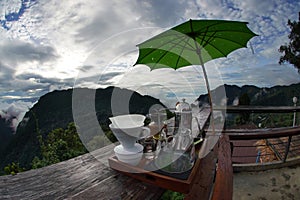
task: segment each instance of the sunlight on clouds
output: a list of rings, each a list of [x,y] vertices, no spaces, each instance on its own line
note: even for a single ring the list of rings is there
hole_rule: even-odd
[[[142,94],[150,95],[160,99],[168,105],[174,106],[176,102],[182,99],[182,98],[186,98],[189,102],[194,102],[196,98],[200,95],[204,88],[205,91],[204,83],[202,78],[198,71],[194,70],[187,70],[189,71],[179,70],[175,71],[174,69],[160,69],[151,71],[147,66],[139,65],[133,68],[132,68],[119,77],[115,85],[116,86],[128,88],[139,92]]]
[[[210,84],[212,89],[223,83],[238,84],[259,84],[263,85],[286,84],[299,81],[297,74],[285,66],[276,68],[280,55],[277,50],[279,46],[288,41],[287,37],[289,30],[287,26],[287,19],[297,20],[300,6],[300,1],[275,1],[247,0],[243,1],[233,0],[226,1],[212,0],[179,1],[167,0],[162,2],[154,1],[127,0],[121,1],[114,0],[108,1],[103,0],[91,1],[80,0],[74,1],[49,0],[51,1],[40,1],[25,11],[19,19],[8,23],[10,30],[0,29],[0,35],[2,39],[0,43],[0,88],[5,91],[17,88],[24,93],[28,92],[33,95],[41,94],[56,89],[69,88],[77,79],[74,86],[98,88],[113,85],[135,89],[144,94],[148,94],[166,99],[172,99],[186,96],[193,99],[206,91],[202,70],[199,66],[186,67],[177,71],[164,69],[151,71],[145,66],[133,66],[138,56],[138,50],[136,45],[169,28],[191,18],[240,20],[249,22],[248,27],[260,36],[250,39],[255,53],[252,54],[249,43],[247,49],[243,48],[232,53],[226,58],[221,58],[205,64]],[[16,12],[20,9],[20,1],[7,1],[0,1],[0,20],[5,19],[5,13]],[[14,97],[13,93],[6,96]],[[279,77],[283,73],[287,75]],[[15,97],[22,96],[15,94]]]

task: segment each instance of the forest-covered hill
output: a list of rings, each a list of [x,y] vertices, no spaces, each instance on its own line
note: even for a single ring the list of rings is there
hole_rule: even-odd
[[[58,91],[54,91],[43,96],[39,100],[25,115],[23,119],[18,126],[16,133],[12,138],[10,142],[5,149],[0,152],[0,169],[2,169],[10,163],[13,162],[18,162],[22,167],[29,168],[34,157],[40,155],[40,145],[38,139],[39,134],[43,136],[43,138],[51,131],[57,128],[67,128],[68,124],[73,121],[72,104],[72,99],[73,89]],[[155,104],[161,104],[159,100],[149,96],[143,96],[136,92],[130,90],[113,87],[109,87],[105,89],[98,89],[96,90],[83,88],[77,89],[76,94],[81,93],[80,97],[82,102],[82,109],[91,101],[87,99],[90,94],[95,94],[95,110],[98,121],[100,125],[108,127],[109,120],[108,117],[112,116],[111,101],[111,97],[113,93],[118,95],[118,98],[113,101],[121,106],[124,102],[124,97],[130,98],[129,105],[129,112],[132,113],[147,114],[151,106]],[[95,113],[91,113],[91,115],[95,115]]]
[[[269,88],[261,88],[254,86],[250,85],[246,85],[241,87],[234,85],[226,85],[220,86],[215,89],[211,91],[215,105],[222,105],[222,101],[224,102],[224,91],[225,89],[226,99],[227,105],[234,105],[236,100],[240,98],[241,96],[245,94],[249,97],[250,101],[250,105],[269,106],[292,106],[293,104],[292,98],[295,96],[299,99],[300,93],[300,83],[294,84],[287,86],[276,86]],[[208,103],[208,97],[206,93],[205,95],[201,95],[198,99],[200,106]]]
[[[0,152],[3,151],[12,138],[14,132],[12,127],[11,126],[11,120],[9,119],[4,118],[0,116]]]

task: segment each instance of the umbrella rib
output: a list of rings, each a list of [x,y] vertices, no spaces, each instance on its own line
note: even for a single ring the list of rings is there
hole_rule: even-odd
[[[188,36],[184,34],[180,34],[179,37],[177,32],[176,32],[177,34],[171,34],[164,36],[167,37],[172,36],[176,36],[176,39],[169,42],[167,42],[162,45],[160,46],[162,46],[168,43],[175,44],[181,47],[186,47],[186,45],[180,45],[180,43],[185,37],[188,41],[191,37]],[[190,48],[188,49],[191,50],[195,50],[194,47],[187,42],[184,44],[188,44]],[[174,42],[174,41],[178,41],[179,42]]]
[[[188,37],[185,39],[188,41],[186,41],[184,46],[183,44],[182,47],[180,54],[177,59],[175,67],[176,66],[178,66],[179,61],[183,52],[185,47],[186,47],[187,44],[188,45],[192,47],[188,42],[189,38]]]
[[[165,51],[158,59],[157,62],[158,64],[159,62],[166,54],[170,52],[171,49],[177,45],[179,44],[172,42],[169,43],[174,45],[172,46],[167,50],[165,49],[161,49]],[[166,43],[162,45],[160,46],[162,46],[166,44],[168,43]],[[154,52],[152,51],[156,49],[154,49],[150,52]],[[149,52],[148,56],[150,54]],[[156,66],[156,65],[157,64],[153,65]]]
[[[206,32],[204,32],[204,36],[202,36],[202,39],[200,44],[203,48],[205,46],[202,46],[203,41],[206,41],[204,40],[206,36],[208,31],[208,27],[206,27]]]
[[[178,46],[182,48],[185,48],[189,50],[194,50],[193,46],[191,45],[187,42],[185,42],[185,45],[181,45],[180,42],[184,41],[183,40],[178,40],[180,41],[178,43],[173,42],[175,41],[170,42],[170,43]],[[188,48],[186,47],[187,43],[189,47],[190,47],[192,48]],[[187,37],[186,40],[188,41],[190,38]]]
[[[190,45],[188,41],[190,38],[191,37],[187,37],[183,36],[183,39],[185,39],[186,40],[184,44],[186,45],[180,45],[180,42],[184,41],[182,40],[181,41],[182,37],[179,39],[177,40],[180,41],[176,43],[173,41],[169,42],[174,45],[172,46],[167,50],[169,51],[167,51],[164,49],[162,49],[166,51],[163,55],[160,55],[162,56],[158,59],[158,63],[168,52],[170,52],[171,49],[176,46],[181,46],[182,48],[180,49],[182,49],[179,55],[178,56],[178,60],[177,58],[176,64],[175,66],[179,65],[178,64],[183,51],[187,49],[185,49],[187,44],[188,45],[193,48],[189,49],[192,50],[194,50],[192,45]],[[177,69],[176,67],[175,69]]]
[[[238,48],[237,46],[237,50],[239,48],[246,47],[246,45],[244,45],[236,41],[228,39],[229,38],[225,38],[216,36],[214,35],[218,32],[214,31],[207,31],[207,32],[203,32],[206,34],[202,37],[201,46],[204,41],[206,43],[201,47],[205,48],[204,47],[209,44],[212,46],[218,51],[225,57],[227,57],[228,54],[224,54],[221,50],[210,42],[212,40],[217,38],[220,39],[224,39],[225,41],[229,41],[239,46]],[[211,32],[213,33],[206,41],[205,38],[206,37],[208,32]],[[241,33],[245,34],[245,32],[239,31],[230,31],[232,32]],[[229,30],[224,30],[222,31],[217,31],[220,32],[226,32]]]
[[[207,32],[205,32],[205,34],[202,39],[202,41],[200,45],[202,46],[203,48],[208,44],[209,44],[211,40],[215,39],[213,38],[217,38],[213,36],[217,33],[216,32],[212,32],[214,33],[210,36],[209,36],[207,40],[205,40],[203,39],[207,36]],[[202,42],[205,41],[205,44],[204,42],[203,47],[202,45]]]
[[[223,53],[219,48],[211,43],[210,44],[208,40],[206,43],[207,44],[208,44],[212,46],[213,48],[214,46],[214,49],[221,53],[224,57],[227,57],[228,54]],[[232,40],[225,39],[227,40],[225,41],[229,41],[233,43],[237,44],[237,45],[236,49],[244,47],[247,47],[243,45],[242,45],[239,43]],[[213,37],[216,38],[223,39],[225,38],[217,37]]]
[[[254,36],[257,34],[255,34],[253,35],[253,34],[242,31],[236,30],[235,31],[231,30],[224,30],[220,31],[215,32],[217,31],[209,31],[204,33],[210,33],[208,32],[215,34],[218,32],[219,33],[222,32],[239,33],[242,34],[246,34],[253,37]],[[218,38],[223,39],[229,41],[233,43],[239,44],[241,44],[233,40],[229,40],[231,39],[216,36],[216,37],[213,38]],[[250,36],[249,38],[251,38]],[[203,38],[204,40],[204,37]]]
[[[178,36],[178,42],[175,43],[174,40],[169,42],[166,42],[155,48],[151,48],[151,51],[150,51],[144,56],[139,59],[142,60],[158,49],[163,49],[161,50],[167,51],[167,50],[162,48],[165,45],[169,43],[169,44],[173,44],[173,46],[169,49],[168,50],[168,51],[170,50],[176,45],[183,47],[184,47],[184,45],[180,45],[180,43],[182,40],[182,38],[185,38],[185,35],[183,35],[179,38]],[[192,48],[188,50],[193,50],[193,48]],[[167,52],[164,54],[162,55],[165,55],[167,53],[169,53]],[[158,61],[162,59],[160,57]],[[188,46],[192,47],[191,45]],[[187,39],[189,38],[188,36]]]
[[[180,45],[180,43],[178,43],[183,41],[184,40],[178,39],[180,41],[177,43],[175,43],[172,41],[171,43],[175,44],[183,48],[185,48],[189,50],[195,50],[194,46],[193,46],[187,41],[191,38],[189,37],[183,37],[183,39],[186,39],[185,45]],[[186,46],[187,45],[191,48],[187,48]]]
[[[175,36],[176,40],[172,40],[172,41],[161,44],[159,47],[156,48],[160,48],[160,47],[169,43],[171,43],[175,44],[175,42],[173,42],[177,40],[180,41],[184,38],[192,38],[184,34],[180,34],[178,35],[179,32],[174,30],[173,32],[175,33],[171,34],[167,34],[163,36],[159,35],[158,39],[159,37],[159,39],[166,38],[171,36]],[[188,50],[195,50],[192,45],[189,44],[189,46],[192,47]],[[176,45],[183,47],[184,47],[184,45],[180,45],[180,42],[176,43]],[[153,38],[152,40],[154,41],[155,39]]]
[[[236,44],[243,46],[241,47],[246,47],[246,45],[241,45],[239,42],[232,40],[226,38],[226,39],[222,37],[214,37],[216,38],[223,39],[227,41],[229,41]],[[251,37],[250,36],[250,38],[251,38]]]

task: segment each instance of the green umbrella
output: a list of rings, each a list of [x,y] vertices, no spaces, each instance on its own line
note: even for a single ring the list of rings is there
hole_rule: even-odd
[[[233,51],[239,48],[246,47],[249,40],[256,35],[247,26],[247,22],[219,20],[194,20],[190,20],[172,28],[138,45],[139,51],[139,56],[135,64],[144,64],[150,67],[152,70],[162,68],[172,68],[176,69],[187,66],[194,65],[200,65],[202,68],[207,89],[209,97],[209,102],[212,110],[212,103],[210,89],[204,63],[217,58],[226,56]]]

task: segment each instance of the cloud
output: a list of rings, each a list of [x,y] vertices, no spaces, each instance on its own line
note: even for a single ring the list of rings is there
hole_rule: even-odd
[[[271,87],[275,85],[289,85],[295,83],[300,83],[300,77],[296,69],[289,65],[269,64],[264,65],[256,65],[250,66],[234,67],[230,67],[226,69],[221,69],[222,78],[226,83],[231,84],[235,84],[241,86],[246,84],[251,85],[258,85],[262,87]],[[284,70],[284,75],[282,74]]]
[[[240,20],[249,22],[248,27],[260,36],[250,39],[255,52],[253,55],[250,48],[240,49],[232,53],[226,58],[221,58],[205,64],[212,90],[223,82],[233,84],[253,83],[260,85],[288,84],[294,81],[299,81],[298,77],[290,67],[276,65],[280,55],[277,50],[279,46],[287,42],[289,30],[286,23],[288,19],[297,20],[300,6],[299,1],[259,0],[247,0],[243,1],[233,0],[224,1],[216,0],[196,0],[192,1],[176,0],[159,1],[155,0],[129,0],[119,1],[115,0],[73,1],[50,0],[44,2],[40,1],[29,7],[22,13],[22,17],[8,23],[10,29],[0,29],[1,40],[0,45],[0,96],[7,101],[20,97],[34,99],[52,90],[72,87],[76,79],[75,86],[90,87],[105,87],[111,85],[130,88],[138,90],[145,94],[150,94],[156,97],[168,98],[186,96],[192,97],[207,92],[205,86],[201,70],[189,67],[177,71],[151,71],[147,68],[140,66],[133,67],[138,55],[138,51],[136,45],[172,26],[176,25],[191,18]],[[21,5],[19,1],[7,1],[0,3],[1,18],[7,13],[18,13]],[[290,74],[285,77],[279,78],[280,72]]]
[[[162,1],[156,0],[136,0],[135,4],[134,5],[134,10],[137,11],[138,17],[139,17],[139,21],[143,22],[144,25],[148,25],[146,24],[162,27],[168,27],[173,25],[182,21],[183,17],[184,16],[187,9],[189,9],[189,5],[188,1],[180,0],[179,1],[167,0]]]
[[[57,55],[54,48],[49,46],[38,45],[34,45],[29,43],[18,40],[8,41],[10,40],[6,40],[0,44],[0,58],[2,62],[5,62],[13,66],[14,66],[20,63],[28,62],[32,62],[36,61],[41,64],[47,61],[54,60],[57,56]]]
[[[23,118],[25,114],[29,109],[32,105],[32,102],[16,101],[12,103],[9,103],[1,101],[0,102],[0,116],[11,122],[11,126],[13,129],[15,131],[19,123]]]
[[[34,102],[41,96],[55,89],[64,89],[71,88],[73,85],[74,79],[68,79],[50,78],[44,77],[41,75],[31,73],[27,73],[15,75],[11,69],[2,65],[0,72],[0,79],[2,84],[0,84],[0,98],[7,102],[12,102],[18,100],[23,100],[27,102]],[[12,72],[10,73],[4,73],[4,75],[1,75],[1,71],[5,71],[4,70]]]
[[[6,85],[7,85],[8,81],[13,79],[13,74],[15,73],[15,69],[12,69],[14,68],[8,66],[0,61],[0,83],[3,83],[1,84],[0,84],[0,88]]]

